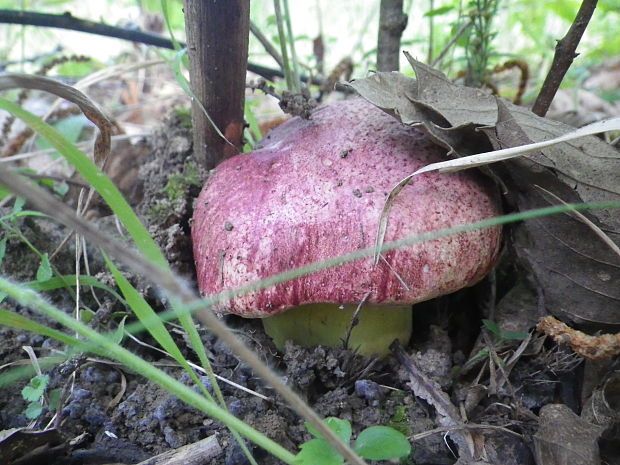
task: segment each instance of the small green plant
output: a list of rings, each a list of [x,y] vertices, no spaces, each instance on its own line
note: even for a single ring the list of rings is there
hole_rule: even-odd
[[[497,34],[492,28],[492,22],[497,13],[500,0],[470,0],[469,5],[471,12],[472,30],[466,48],[466,54],[468,66],[468,74],[466,80],[467,85],[475,87],[480,87],[484,84],[488,69],[489,58],[493,52],[493,41]]]
[[[44,396],[49,382],[49,376],[42,374],[34,377],[30,380],[29,384],[24,387],[21,392],[23,399],[28,402],[28,405],[24,412],[24,415],[31,420],[35,419],[42,413]],[[50,408],[55,408],[59,399],[59,390],[52,390],[48,396],[48,403]]]
[[[353,450],[363,458],[371,460],[387,460],[405,457],[411,453],[411,446],[404,434],[390,427],[384,426],[372,426],[362,431],[358,436],[353,445]],[[301,465],[339,465],[344,463],[344,459],[318,432],[313,426],[306,422],[305,425],[307,429],[315,438],[308,441],[300,446],[301,451],[296,455],[296,464]],[[323,421],[344,443],[350,443],[352,432],[351,422],[333,417],[329,417]]]

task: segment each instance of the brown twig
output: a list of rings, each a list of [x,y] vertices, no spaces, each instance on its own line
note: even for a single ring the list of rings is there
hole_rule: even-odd
[[[578,55],[575,51],[590,20],[597,4],[597,0],[583,0],[583,1],[574,21],[564,38],[558,41],[556,45],[554,59],[538,96],[532,108],[532,112],[540,117],[545,115],[566,73],[570,67],[574,59]]]
[[[47,14],[21,10],[0,9],[0,24],[15,24],[30,25],[71,30],[108,37],[131,41],[168,49],[174,49],[174,45],[169,38],[136,30],[112,26],[106,24],[80,19],[68,13],[60,14]],[[279,77],[283,77],[282,71],[251,63],[248,63],[248,70],[270,80]],[[301,81],[306,81],[308,76],[301,76]],[[180,42],[180,47],[184,48],[187,44]]]
[[[268,39],[256,25],[251,21],[250,21],[249,25],[250,31],[254,36],[261,44],[267,53],[274,59],[281,69],[283,69],[283,61],[282,57],[277,50],[271,43]]]

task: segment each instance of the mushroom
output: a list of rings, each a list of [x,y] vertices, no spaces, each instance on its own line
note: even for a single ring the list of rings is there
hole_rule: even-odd
[[[233,157],[220,164],[208,179],[196,203],[192,228],[193,246],[199,288],[203,296],[234,289],[274,274],[374,245],[381,212],[391,188],[403,178],[422,166],[444,159],[446,153],[419,130],[406,126],[359,97],[317,108],[309,121],[294,117],[271,132],[254,151]],[[371,257],[316,272],[217,304],[217,311],[253,318],[263,318],[264,327],[280,350],[288,339],[302,346],[342,344],[358,304],[363,303],[347,344],[361,353],[384,355],[395,337],[405,344],[410,338],[412,322],[411,305],[476,284],[490,270],[499,252],[501,229],[497,227],[474,230],[385,252],[377,265]],[[472,170],[451,174],[426,173],[416,178],[400,192],[391,206],[385,241],[390,241],[412,235],[474,222],[500,214],[495,190],[487,179]]]

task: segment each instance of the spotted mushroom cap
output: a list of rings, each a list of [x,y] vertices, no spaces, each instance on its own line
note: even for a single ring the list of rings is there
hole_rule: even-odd
[[[374,245],[382,209],[389,192],[400,180],[422,166],[445,159],[445,150],[436,146],[422,132],[404,125],[364,100],[357,98],[319,107],[309,120],[293,118],[270,133],[256,150],[230,158],[219,165],[208,179],[196,203],[192,227],[193,247],[199,287],[203,296],[234,289],[274,274]],[[344,264],[238,297],[219,305],[218,310],[247,317],[266,317],[302,304],[315,303],[358,303],[368,294],[366,302],[390,305],[421,302],[475,284],[490,270],[498,253],[501,230],[496,227],[466,232],[385,252],[383,260],[374,266],[372,257]],[[417,177],[399,193],[391,207],[385,242],[416,234],[473,222],[500,214],[496,194],[490,182],[473,170],[450,174],[427,173]]]

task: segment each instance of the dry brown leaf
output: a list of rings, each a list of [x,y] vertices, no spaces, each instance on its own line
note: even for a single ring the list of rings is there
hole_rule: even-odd
[[[541,410],[538,431],[534,437],[534,446],[537,465],[595,465],[600,463],[599,447],[597,441],[603,429],[591,424],[579,417],[564,404],[547,404]]]
[[[482,138],[477,129],[483,127],[495,127],[499,119],[498,99],[479,90],[453,84],[441,73],[413,59],[406,54],[416,73],[417,81],[396,73],[378,73],[361,80],[353,81],[350,85],[370,102],[394,115],[406,124],[419,126],[440,144],[450,149],[451,153],[458,157],[486,151],[489,147],[502,148],[506,146],[502,139]],[[553,169],[561,180],[574,187],[585,202],[620,201],[620,153],[608,144],[594,136],[587,136],[543,149],[538,154],[528,155],[530,159],[543,166]],[[572,132],[574,128],[555,121],[537,116],[527,109],[502,100],[512,121],[532,142],[540,142]],[[614,229],[620,232],[620,215],[606,211],[600,211],[594,214]]]
[[[379,73],[351,84],[363,97],[406,123],[423,129],[439,144],[449,149],[452,155],[461,157],[496,149],[516,147],[533,142],[542,142],[568,134],[576,129],[558,122],[539,117],[527,110],[475,89],[454,85],[441,73],[408,57],[416,73],[417,80],[407,78],[397,73]],[[587,215],[590,225],[569,214],[552,216],[524,222],[516,228],[514,246],[523,265],[534,273],[541,291],[540,298],[550,313],[596,329],[609,325],[620,325],[620,289],[616,283],[620,282],[620,258],[610,251],[609,242],[620,244],[620,214],[617,209],[595,210]],[[620,152],[595,136],[584,136],[530,153],[517,160],[506,161],[492,166],[493,171],[508,189],[508,199],[520,211],[565,203],[613,201],[620,202]],[[381,245],[388,221],[390,202],[410,179],[405,179],[398,184],[390,195],[381,218],[377,243]],[[601,231],[609,237],[607,244],[600,238]]]

